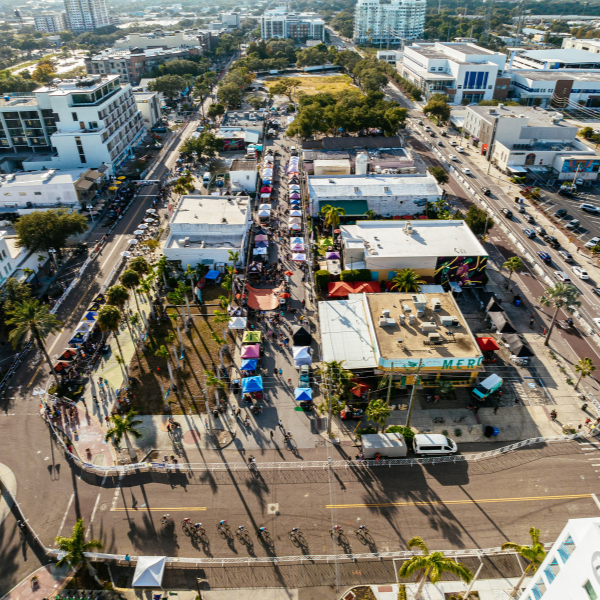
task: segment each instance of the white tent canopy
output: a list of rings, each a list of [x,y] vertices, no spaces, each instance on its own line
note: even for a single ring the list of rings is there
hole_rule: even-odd
[[[161,587],[166,563],[166,557],[156,556],[139,556],[132,582],[133,587]]]
[[[246,328],[247,324],[247,318],[245,317],[234,317],[230,320],[228,325],[229,329],[240,329],[242,330]]]
[[[296,368],[297,368],[303,365],[312,365],[312,360],[308,346],[294,346],[293,349],[294,364]]]

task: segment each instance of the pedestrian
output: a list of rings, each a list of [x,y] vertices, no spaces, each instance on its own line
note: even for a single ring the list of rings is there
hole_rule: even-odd
[[[283,423],[281,419],[279,419],[278,422],[278,427],[281,429],[283,429]]]
[[[282,376],[282,370],[280,367],[278,371],[280,376],[281,374]]]
[[[585,403],[581,406],[581,410],[583,411],[587,411],[586,410],[588,406],[588,405],[589,404]]]
[[[552,421],[556,421],[557,417],[557,412],[556,410],[552,410],[550,413],[550,414]]]
[[[278,372],[277,368],[274,368],[273,373],[274,376],[276,377],[278,373]]]
[[[496,415],[499,409],[499,406],[495,405],[497,406],[494,407],[493,414]]]
[[[250,427],[250,420],[248,416],[247,416],[245,421],[245,425],[248,427]]]
[[[292,379],[290,378],[288,378],[288,384],[291,385],[292,383]]]
[[[241,407],[238,406],[237,410],[236,410],[235,415],[236,417],[240,417],[239,416],[241,412]]]
[[[514,407],[518,406],[520,402],[520,400],[517,396],[517,398],[515,398],[514,403]]]
[[[272,430],[270,430],[270,437],[272,441],[274,438],[274,431]]]
[[[533,328],[535,321],[533,318],[531,320],[530,318],[529,327],[530,329],[534,329]]]

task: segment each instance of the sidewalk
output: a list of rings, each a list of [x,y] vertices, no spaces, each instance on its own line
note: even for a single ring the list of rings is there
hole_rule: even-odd
[[[57,592],[66,581],[69,571],[69,567],[56,568],[54,564],[48,566],[42,567],[27,577],[19,584],[12,589],[8,594],[4,596],[3,600],[44,600]],[[38,586],[34,588],[31,581],[34,576],[37,577]]]

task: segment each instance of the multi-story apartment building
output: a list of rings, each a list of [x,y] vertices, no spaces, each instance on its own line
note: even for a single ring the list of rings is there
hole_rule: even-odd
[[[136,104],[136,105],[142,116],[145,128],[149,129],[153,127],[161,117],[159,94],[156,92],[134,92],[133,94]]]
[[[50,84],[28,94],[6,95],[0,102],[0,169],[9,173],[17,169],[28,171],[47,169],[74,169],[83,166],[96,168],[104,164],[113,173],[131,153],[132,148],[138,143],[145,131],[142,116],[136,106],[130,84],[121,86],[118,75],[105,75],[71,80],[63,80],[57,84]]]
[[[511,79],[502,77],[506,61],[506,55],[488,50],[474,44],[434,42],[436,43],[418,43],[405,48],[402,69],[403,76],[422,89],[426,97],[436,93],[446,93],[449,103],[460,104],[463,99],[473,102],[494,99],[499,80],[504,81],[504,98]]]
[[[423,34],[426,8],[426,0],[392,0],[388,3],[384,3],[380,0],[358,0],[355,9],[354,29],[353,38],[355,43],[363,44],[369,41],[374,44],[388,43],[393,44],[403,44],[405,40],[413,40],[421,38]]]
[[[36,30],[45,33],[55,33],[60,31],[64,31],[68,27],[65,13],[51,13],[47,14],[34,16],[34,22]]]
[[[134,84],[138,84],[144,74],[157,68],[161,64],[170,60],[188,58],[193,55],[200,55],[203,50],[199,47],[193,48],[171,48],[165,49],[161,48],[125,50],[108,49],[90,58],[86,56],[85,61],[87,72],[94,75],[113,74],[119,74],[122,80]]]
[[[323,20],[317,15],[313,13],[304,13],[300,14],[292,13],[288,13],[282,14],[280,10],[266,11],[261,18],[261,39],[278,38],[284,39],[289,38],[300,40],[313,39],[324,41],[325,24]]]
[[[95,29],[109,25],[110,21],[106,4],[106,0],[64,0],[65,5],[68,28],[76,32],[92,31]]]

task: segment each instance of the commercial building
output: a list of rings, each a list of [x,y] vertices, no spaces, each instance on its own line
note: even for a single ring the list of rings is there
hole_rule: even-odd
[[[314,13],[282,13],[278,10],[265,12],[260,19],[261,33],[261,39],[279,38],[284,39],[290,38],[300,40],[314,39],[324,41],[325,27],[325,22],[319,16]]]
[[[240,24],[240,12],[231,12],[227,13],[219,13],[220,23],[228,29],[234,29],[239,28]]]
[[[257,165],[257,160],[246,160],[234,159],[231,164],[229,175],[231,188],[233,192],[242,190],[251,193],[255,192],[258,178]]]
[[[217,135],[225,140],[227,150],[240,149],[244,149],[244,143],[247,144],[260,142],[264,138],[265,120],[265,113],[260,111],[228,111],[223,115]]]
[[[560,69],[579,69],[583,70],[600,69],[600,58],[596,53],[577,49],[559,49],[537,50],[512,50],[509,66],[510,69],[533,69],[537,70]]]
[[[600,39],[596,38],[592,39],[586,39],[568,38],[568,37],[563,39],[562,44],[562,49],[575,49],[587,51],[593,53],[600,54]]]
[[[363,216],[367,210],[372,210],[383,216],[394,216],[413,215],[424,211],[427,202],[434,202],[442,197],[442,190],[431,174],[401,175],[356,175],[332,177],[324,176],[310,176],[308,182],[309,210],[311,215],[316,217],[324,205],[341,206],[349,217]]]
[[[447,94],[449,103],[460,104],[463,100],[476,103],[482,100],[494,99],[497,85],[504,81],[506,91],[511,79],[502,77],[506,61],[506,55],[488,50],[474,44],[434,42],[414,44],[405,48],[402,69],[403,76],[422,89],[426,98],[436,93]]]
[[[597,179],[599,161],[593,150],[576,139],[578,128],[563,120],[563,114],[524,106],[501,106],[489,107],[467,106],[463,129],[477,139],[482,153],[492,152],[491,160],[500,170],[515,175],[534,174],[541,177],[556,179],[573,179],[575,172],[580,171],[580,177],[587,179]]]
[[[158,29],[153,32],[143,33],[130,33],[116,41],[113,45],[113,49],[132,50],[136,49],[142,50],[158,48],[165,49],[182,49],[202,47],[205,43],[204,36],[199,30],[180,30],[172,32],[165,32],[160,29]]]
[[[143,120],[144,127],[148,129],[152,128],[157,122],[161,118],[161,114],[159,96],[159,92],[133,92],[133,96],[138,110],[139,110]]]
[[[8,278],[12,277],[20,281],[25,281],[33,279],[34,275],[30,274],[29,270],[37,271],[40,263],[45,263],[48,256],[46,252],[31,252],[25,247],[21,247],[17,246],[17,237],[14,231],[4,230],[0,232],[0,287],[4,286]]]
[[[190,195],[184,196],[179,206],[174,212],[169,224],[171,232],[164,244],[163,251],[168,260],[181,261],[182,266],[204,264],[214,268],[218,268],[230,263],[228,251],[240,252],[240,261],[243,265],[245,254],[242,250],[246,247],[248,233],[251,223],[251,215],[249,198],[245,196],[212,196]]]
[[[64,31],[67,27],[66,13],[49,13],[42,15],[34,15],[34,22],[36,30],[45,33],[54,33]]]
[[[383,60],[394,66],[402,60],[404,53],[398,50],[381,50],[377,52],[377,60]]]
[[[519,600],[566,600],[596,600],[600,595],[600,522],[600,517],[589,518],[569,519],[565,527],[558,537],[551,549],[547,550],[546,557],[531,578],[524,591],[518,596]]]
[[[106,0],[64,0],[66,11],[66,21],[69,29],[78,33],[93,30],[110,24]]]
[[[441,290],[433,293],[361,293],[349,295],[348,300],[318,302],[319,320],[321,324],[322,361],[344,361],[344,367],[354,371],[370,371],[379,374],[391,372],[396,386],[418,385],[422,387],[438,387],[441,381],[451,381],[456,387],[473,385],[482,367],[483,356],[453,296]]]
[[[355,43],[363,44],[369,41],[374,44],[399,44],[403,45],[405,41],[418,39],[423,36],[426,7],[426,0],[392,0],[388,4],[378,0],[358,0],[355,9],[353,39]]]
[[[372,273],[372,279],[376,281],[389,281],[402,269],[414,269],[426,283],[439,284],[455,282],[460,286],[482,285],[486,280],[485,272],[488,254],[463,220],[446,220],[376,221],[359,221],[354,225],[340,225],[342,244],[342,261],[345,269],[369,269]]]
[[[104,164],[111,173],[131,154],[132,149],[141,139],[144,129],[142,117],[136,107],[130,85],[121,86],[117,75],[105,75],[71,80],[65,80],[39,88],[31,94],[7,96],[0,100],[0,169],[8,173],[18,170],[33,171],[47,169],[75,169],[82,166],[96,168]]]
[[[156,48],[141,50],[122,50],[108,49],[93,56],[84,58],[87,72],[94,75],[103,74],[118,74],[123,81],[136,84],[141,80],[143,75],[158,68],[162,63],[177,59],[185,59],[195,55],[199,55],[203,52],[200,47],[193,48]]]

